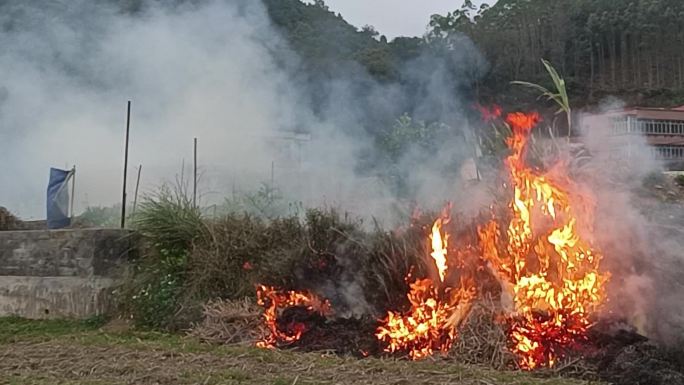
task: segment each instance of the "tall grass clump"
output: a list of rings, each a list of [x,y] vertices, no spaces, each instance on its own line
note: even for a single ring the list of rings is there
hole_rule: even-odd
[[[148,246],[143,252],[141,258],[134,263],[131,275],[122,288],[121,303],[125,312],[130,314],[138,327],[156,329],[175,329],[183,324],[184,310],[187,299],[184,293],[187,274],[187,263],[190,251],[194,242],[208,231],[199,210],[195,207],[187,191],[180,183],[172,187],[167,185],[163,186],[157,191],[144,197],[138,206],[138,210],[132,218],[132,225],[144,238]]]
[[[195,239],[206,233],[206,227],[201,212],[193,203],[192,197],[188,194],[185,187],[180,183],[173,187],[166,185],[162,186],[158,191],[144,197],[132,219],[133,227],[150,240],[154,242],[155,247],[163,249],[176,250],[188,250]]]
[[[300,247],[302,226],[297,217],[280,218],[268,220],[248,214],[233,213],[207,223],[207,230],[193,245],[189,256],[187,290],[194,297],[212,299],[218,298],[227,299],[240,299],[254,295],[254,285],[258,282],[262,282],[267,270],[271,272],[272,284],[281,281],[282,277],[291,274],[291,270],[284,265],[270,270],[266,267],[271,263],[278,263],[289,260],[293,255],[292,250]]]

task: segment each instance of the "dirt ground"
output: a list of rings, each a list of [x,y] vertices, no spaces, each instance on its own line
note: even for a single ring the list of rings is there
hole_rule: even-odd
[[[0,319],[0,384],[98,384],[158,384],[162,385],[181,384],[263,384],[286,385],[309,384],[460,384],[468,385],[521,384],[541,385],[583,384],[583,382],[552,377],[541,377],[523,373],[494,371],[437,360],[418,362],[374,358],[364,359],[345,358],[323,353],[305,353],[262,350],[246,346],[208,346],[186,337],[160,334],[123,331],[105,331],[93,326],[55,321],[28,321],[13,319]]]

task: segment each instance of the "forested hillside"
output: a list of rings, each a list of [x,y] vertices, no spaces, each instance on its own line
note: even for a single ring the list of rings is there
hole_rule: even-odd
[[[645,98],[679,94],[684,87],[684,3],[680,0],[576,0],[558,1],[536,0],[499,0],[495,6],[475,10],[467,5],[460,10],[444,16],[435,16],[431,22],[433,26],[448,33],[462,32],[470,36],[485,53],[492,66],[488,79],[490,84],[517,79],[537,80],[544,77],[544,71],[539,61],[540,56],[549,59],[573,83],[571,88],[585,97],[600,96],[608,93],[629,96],[640,92]]]
[[[679,104],[684,84],[684,0],[500,0],[494,5],[477,8],[467,1],[463,7],[445,15],[434,15],[430,21],[430,31],[427,36],[419,38],[398,38],[389,42],[371,27],[356,28],[345,22],[342,16],[330,12],[322,0],[308,6],[297,0],[264,0],[274,23],[283,29],[291,42],[313,68],[329,71],[342,61],[355,61],[363,65],[377,79],[383,81],[401,81],[397,68],[445,38],[465,33],[482,50],[489,64],[488,71],[482,80],[483,94],[492,94],[505,89],[511,80],[545,81],[547,77],[539,58],[549,59],[566,78],[575,97],[581,101],[596,101],[609,94],[621,96],[635,102]]]

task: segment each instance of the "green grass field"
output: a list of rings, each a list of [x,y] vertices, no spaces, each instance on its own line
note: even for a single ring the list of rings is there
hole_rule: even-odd
[[[331,384],[474,384],[525,384],[538,385],[583,384],[578,381],[537,376],[525,373],[503,372],[462,365],[437,359],[418,362],[390,359],[360,359],[339,357],[331,354],[263,350],[248,346],[209,346],[188,337],[148,332],[113,331],[96,320],[76,322],[62,321],[31,321],[13,318],[0,318],[0,384],[68,384],[72,385],[139,384],[271,384],[278,385]]]

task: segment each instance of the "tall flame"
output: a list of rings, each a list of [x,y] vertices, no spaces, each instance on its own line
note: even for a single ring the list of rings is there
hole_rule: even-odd
[[[510,348],[518,357],[520,368],[553,367],[567,351],[586,338],[594,316],[604,300],[604,287],[610,275],[600,271],[601,254],[586,236],[592,232],[594,209],[581,194],[577,194],[570,180],[536,170],[526,164],[525,154],[531,132],[541,118],[537,114],[514,113],[505,117],[514,134],[506,141],[511,153],[505,160],[513,191],[505,216],[493,219],[478,228],[479,244],[482,258],[498,278],[502,288],[502,300],[508,332]],[[476,293],[474,280],[478,275],[469,270],[483,267],[467,262],[466,255],[474,256],[472,245],[459,249],[449,248],[449,236],[444,228],[450,221],[449,205],[440,217],[435,220],[428,234],[431,260],[436,268],[438,278],[417,279],[410,283],[407,296],[409,307],[405,312],[389,311],[376,330],[376,337],[383,343],[387,352],[404,352],[412,359],[422,359],[437,351],[447,353],[458,334],[458,329],[470,312]],[[330,314],[330,304],[307,292],[281,291],[265,286],[258,286],[258,303],[265,308],[264,319],[270,333],[258,346],[267,347],[290,344],[300,339],[308,326],[294,321],[284,324],[278,317],[281,310],[288,307],[300,307],[322,315]],[[489,120],[497,119],[501,114],[501,108],[486,110]]]
[[[521,368],[531,369],[541,366],[553,366],[562,355],[564,350],[571,347],[586,336],[587,329],[591,324],[590,317],[603,301],[603,285],[609,277],[599,271],[601,256],[577,231],[578,219],[583,219],[582,223],[591,223],[594,211],[584,206],[576,207],[572,205],[570,197],[559,181],[554,181],[526,166],[524,160],[525,150],[531,130],[539,120],[538,115],[518,113],[508,115],[507,120],[513,131],[513,135],[507,143],[512,153],[505,162],[510,174],[514,191],[511,207],[512,215],[506,230],[506,240],[502,243],[500,225],[494,220],[478,229],[483,255],[505,283],[504,288],[513,299],[514,313],[509,319],[512,350],[519,355]]]
[[[376,335],[378,339],[386,343],[385,351],[389,352],[406,351],[410,358],[416,360],[432,355],[435,350],[445,353],[450,349],[457,334],[457,329],[469,313],[472,301],[475,296],[475,289],[471,281],[462,278],[457,287],[439,287],[430,279],[422,279],[411,282],[408,297],[411,308],[405,313],[389,311],[387,317],[381,321],[381,325],[378,329]],[[441,286],[445,286],[447,267],[447,234],[442,235],[443,225],[449,222],[448,209],[445,209],[445,214],[434,222],[430,237],[432,249],[431,255],[438,270]]]
[[[448,223],[448,217],[437,219],[432,227],[432,231],[430,236],[432,249],[431,257],[432,257],[438,270],[440,281],[443,282],[446,276],[447,266],[447,260],[448,234],[441,235],[441,229],[444,224]]]

